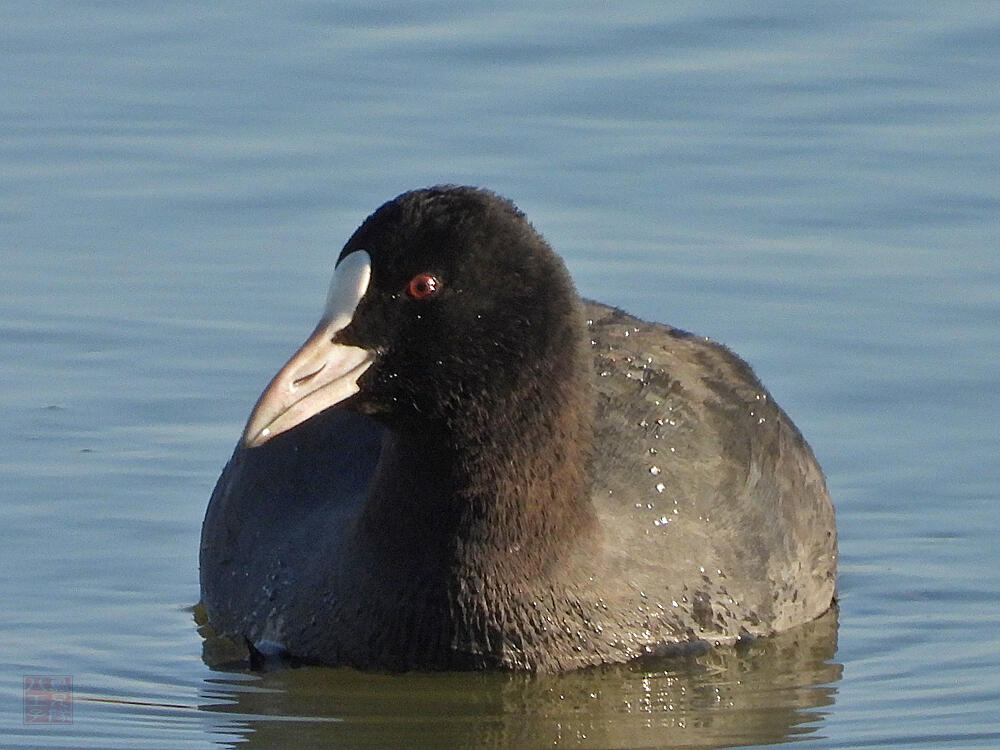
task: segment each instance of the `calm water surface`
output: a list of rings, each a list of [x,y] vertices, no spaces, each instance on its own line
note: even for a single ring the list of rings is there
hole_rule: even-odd
[[[24,748],[715,746],[804,741],[818,747],[995,747],[1000,745],[1000,387],[1000,3],[990,2],[702,3],[436,3],[22,2],[12,0],[0,10],[0,399],[6,429],[0,432],[0,623],[0,735],[5,746]],[[810,440],[827,473],[841,531],[840,613],[808,627],[739,651],[542,678],[488,674],[372,675],[316,668],[257,674],[209,669],[195,621],[199,526],[210,491],[262,386],[316,320],[336,251],[367,212],[404,189],[440,182],[483,184],[515,199],[566,259],[583,293],[726,342],[747,358]],[[24,724],[23,675],[71,675],[73,724]]]

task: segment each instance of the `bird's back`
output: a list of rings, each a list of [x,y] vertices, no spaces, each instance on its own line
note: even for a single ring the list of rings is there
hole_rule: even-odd
[[[604,588],[632,601],[617,608],[634,613],[632,624],[650,632],[650,641],[693,638],[725,642],[744,633],[769,634],[812,620],[830,607],[834,590],[836,543],[833,511],[819,466],[799,432],[742,360],[720,345],[664,325],[647,323],[605,305],[587,303],[598,396],[594,441],[593,496],[600,519],[609,577]]]

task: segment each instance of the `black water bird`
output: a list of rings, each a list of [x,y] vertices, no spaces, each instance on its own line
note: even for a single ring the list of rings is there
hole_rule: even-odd
[[[204,609],[216,632],[308,662],[381,669],[516,669],[557,671],[776,633],[816,618],[832,605],[836,559],[834,516],[821,471],[803,437],[743,361],[721,345],[665,325],[645,322],[614,308],[580,299],[560,259],[512,203],[482,189],[447,186],[409,192],[381,206],[350,238],[339,257],[324,315],[312,335],[265,389],[211,498],[201,536],[201,586]]]

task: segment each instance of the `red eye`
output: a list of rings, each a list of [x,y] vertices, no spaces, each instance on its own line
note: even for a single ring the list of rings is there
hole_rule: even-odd
[[[416,300],[420,300],[427,299],[436,295],[441,290],[442,285],[439,279],[435,276],[429,273],[418,273],[407,283],[406,292],[409,297]]]

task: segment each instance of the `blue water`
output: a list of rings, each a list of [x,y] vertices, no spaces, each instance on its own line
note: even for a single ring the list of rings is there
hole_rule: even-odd
[[[457,747],[761,745],[795,739],[819,747],[994,747],[1000,745],[1000,543],[1000,2],[697,3],[380,3],[12,2],[0,9],[0,442],[0,735],[9,747]],[[723,341],[745,356],[811,442],[827,474],[841,539],[840,617],[744,652],[547,678],[488,675],[371,675],[315,668],[264,674],[227,673],[206,667],[191,607],[198,600],[197,547],[203,508],[260,389],[316,321],[335,254],[356,225],[381,202],[406,189],[441,182],[482,184],[514,199],[566,259],[582,293]],[[71,675],[73,724],[24,724],[24,675]]]

